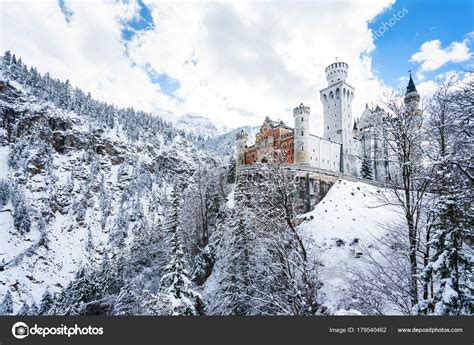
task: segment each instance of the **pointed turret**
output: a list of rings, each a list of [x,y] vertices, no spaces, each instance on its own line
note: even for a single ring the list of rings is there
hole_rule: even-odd
[[[417,90],[414,82],[412,78],[411,72],[410,71],[410,76],[407,88],[406,89],[406,94],[408,94],[412,92],[417,92]]]
[[[418,108],[419,100],[420,102],[420,97],[419,93],[418,93],[414,82],[412,78],[411,72],[410,71],[410,76],[404,99],[405,104],[414,110]]]

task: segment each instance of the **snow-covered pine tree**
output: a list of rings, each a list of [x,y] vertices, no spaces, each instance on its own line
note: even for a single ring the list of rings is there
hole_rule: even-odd
[[[30,313],[30,309],[29,305],[25,301],[19,311],[17,315],[20,316],[26,316],[31,315]]]
[[[227,178],[227,182],[230,184],[235,183],[236,177],[236,160],[234,156],[230,156],[228,164]]]
[[[251,253],[252,242],[251,235],[246,223],[241,214],[233,214],[233,220],[228,228],[229,236],[226,238],[227,248],[223,261],[223,269],[221,278],[219,282],[219,288],[217,296],[217,304],[215,301],[215,308],[217,313],[227,315],[250,315],[255,312],[252,307],[252,285],[251,278],[252,274]]]
[[[203,300],[200,294],[192,289],[192,283],[189,278],[189,274],[186,268],[187,265],[184,256],[183,248],[179,237],[180,225],[179,215],[180,211],[180,193],[178,187],[174,186],[172,194],[172,212],[170,216],[170,222],[169,231],[170,261],[166,267],[160,283],[162,292],[167,294],[168,301],[171,305],[172,315],[199,315],[203,313]]]
[[[0,180],[0,208],[3,208],[7,203],[9,199],[10,195],[9,188],[8,184],[6,180]]]
[[[0,305],[0,315],[11,315],[13,312],[13,303],[12,296],[10,290],[7,290],[7,293],[6,293],[4,298]]]
[[[120,270],[121,270],[121,265],[109,258],[110,257],[106,254],[100,266],[100,268],[94,275],[95,281],[96,298],[101,298],[105,296],[113,295],[118,294],[123,283]]]
[[[360,171],[361,177],[365,179],[372,180],[373,178],[373,172],[372,165],[371,161],[367,158],[364,158],[362,162],[361,168]]]
[[[20,234],[23,234],[29,232],[31,227],[30,211],[25,200],[24,194],[19,192],[17,189],[18,195],[17,193],[13,199],[14,214],[13,215],[14,221],[14,225]]]
[[[472,209],[473,192],[472,185],[472,134],[474,127],[472,120],[474,113],[474,82],[471,81],[459,89],[453,91],[450,84],[443,87],[435,94],[429,108],[431,114],[428,128],[429,138],[431,144],[427,152],[433,163],[432,173],[433,189],[436,193],[436,201],[431,211],[431,215],[434,220],[431,226],[431,240],[429,241],[428,262],[421,275],[424,281],[431,285],[432,295],[424,300],[422,306],[423,312],[439,315],[471,315],[474,311],[474,303],[472,279],[472,256],[465,241],[471,236],[471,230],[474,225],[474,219]]]
[[[114,305],[113,314],[122,316],[127,315],[140,315],[139,297],[133,289],[131,284],[125,284],[121,289],[117,297]]]
[[[41,299],[39,308],[38,313],[40,315],[47,315],[50,308],[53,306],[54,302],[53,298],[51,294],[47,288]]]
[[[472,227],[472,221],[469,225],[469,220],[464,213],[462,207],[458,200],[450,196],[442,196],[437,200],[435,211],[440,219],[434,224],[431,245],[435,249],[430,263],[427,268],[439,284],[433,297],[434,311],[435,315],[472,315],[474,312],[474,307],[473,288],[471,279],[472,271],[472,257],[463,247],[463,239],[468,236]]]

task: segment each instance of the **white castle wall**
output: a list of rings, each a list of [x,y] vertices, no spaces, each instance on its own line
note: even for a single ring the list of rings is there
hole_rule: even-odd
[[[309,166],[327,170],[339,172],[340,170],[340,157],[341,145],[337,143],[330,141],[326,140],[322,138],[311,135],[308,140],[309,152]]]

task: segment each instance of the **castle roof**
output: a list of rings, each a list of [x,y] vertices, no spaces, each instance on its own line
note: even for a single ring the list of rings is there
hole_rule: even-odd
[[[412,92],[417,92],[417,91],[414,81],[413,81],[411,73],[410,72],[410,76],[408,84],[406,91],[406,94],[408,94]]]

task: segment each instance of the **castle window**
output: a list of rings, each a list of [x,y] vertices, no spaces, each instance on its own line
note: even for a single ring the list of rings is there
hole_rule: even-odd
[[[305,119],[301,118],[301,122],[304,122],[304,120]]]
[[[302,131],[301,133],[302,137],[304,135],[304,131]]]
[[[327,126],[327,130],[329,130],[329,126]]]

